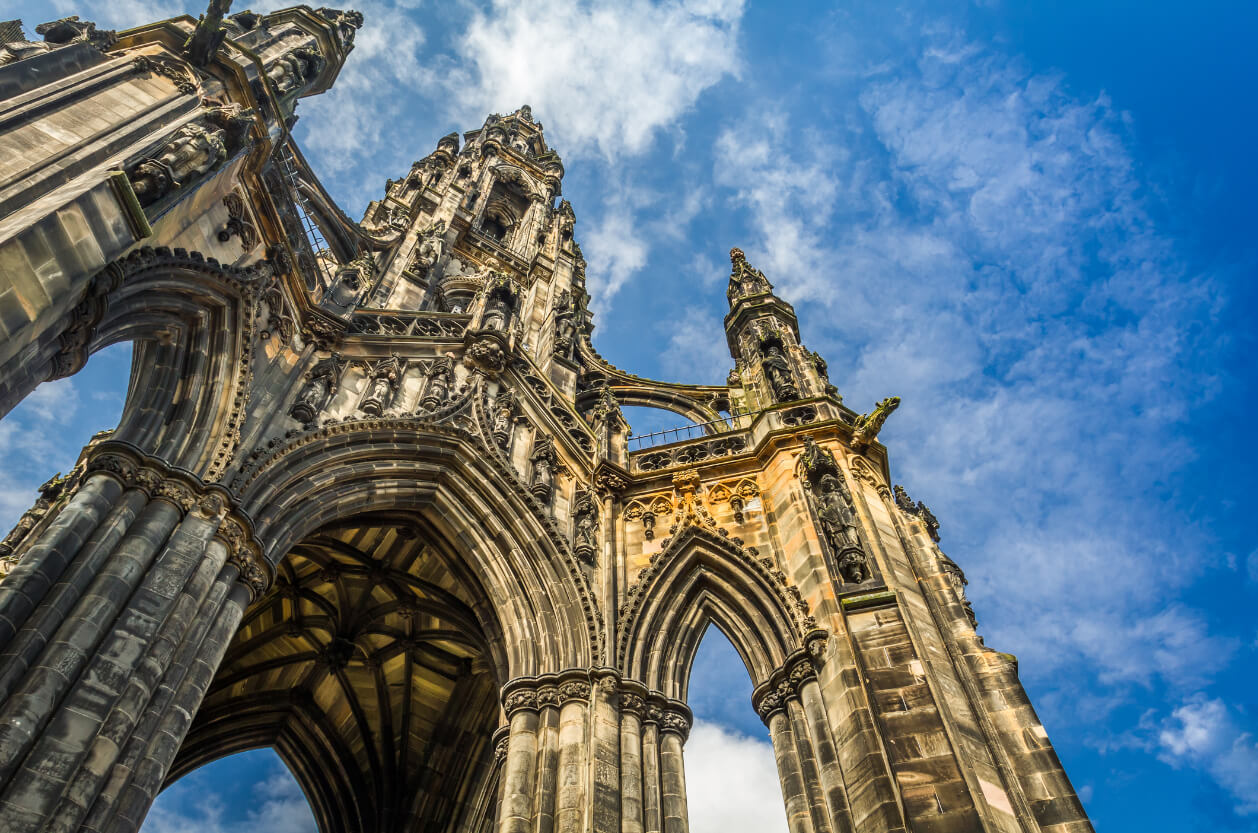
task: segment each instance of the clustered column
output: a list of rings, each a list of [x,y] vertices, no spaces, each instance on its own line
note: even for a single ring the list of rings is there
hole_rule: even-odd
[[[266,588],[267,574],[247,520],[230,510],[228,493],[120,443],[104,443],[94,450],[75,492],[32,540],[23,540],[18,566],[0,585],[0,813],[6,831],[134,831],[156,794],[250,599]]]
[[[622,806],[622,833],[684,833],[688,828],[688,818],[682,749],[692,723],[692,714],[684,703],[666,698],[658,693],[650,693],[637,683],[625,682],[621,696],[620,727]]]
[[[589,830],[598,833],[685,833],[688,827],[682,748],[692,722],[686,705],[649,692],[637,683],[621,683],[615,672],[574,671],[552,676],[516,679],[504,687],[503,704],[508,720],[507,732],[499,741],[498,833],[566,833]]]
[[[787,815],[788,829],[793,833],[850,833],[852,827],[843,775],[839,762],[835,741],[827,718],[814,663],[821,653],[819,649],[810,654],[807,650],[797,652],[753,693],[753,705],[769,730],[779,772]]]

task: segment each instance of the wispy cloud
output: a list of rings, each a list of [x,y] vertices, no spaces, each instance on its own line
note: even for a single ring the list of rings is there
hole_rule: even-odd
[[[1189,765],[1207,770],[1218,784],[1235,798],[1237,811],[1244,815],[1258,814],[1258,742],[1251,733],[1242,730],[1234,713],[1225,702],[1199,694],[1187,699],[1165,722],[1157,735],[1160,759],[1176,767]]]
[[[496,1],[487,12],[476,13],[456,46],[457,62],[449,78],[449,88],[462,118],[479,122],[487,111],[510,110],[528,102],[550,126],[549,132],[567,154],[586,155],[597,153],[610,160],[647,150],[658,133],[671,128],[705,89],[739,70],[737,39],[743,8],[742,0],[631,0],[624,2],[567,0],[511,2]]]

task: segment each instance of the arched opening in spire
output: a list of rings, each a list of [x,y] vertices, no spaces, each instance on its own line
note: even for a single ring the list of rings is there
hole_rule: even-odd
[[[685,748],[685,766],[691,833],[716,833],[744,829],[775,833],[784,833],[788,829],[773,748],[767,730],[751,706],[752,684],[746,665],[729,639],[714,623],[707,628],[691,665],[687,699],[695,721]]]

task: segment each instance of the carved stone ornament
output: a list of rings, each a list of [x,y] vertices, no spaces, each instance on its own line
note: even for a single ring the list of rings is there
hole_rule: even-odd
[[[940,542],[940,525],[937,519],[926,505],[919,501],[915,503],[901,485],[896,485],[893,490],[894,502],[899,509],[907,514],[918,517],[922,522],[928,534],[935,543]]]
[[[893,396],[879,401],[870,413],[862,415],[857,419],[855,431],[853,433],[853,446],[855,450],[859,451],[865,448],[876,439],[886,420],[899,406],[901,401],[899,397]]]
[[[465,352],[464,361],[466,366],[482,371],[492,376],[498,374],[505,368],[507,360],[506,352],[498,341],[492,337],[486,337],[472,343]]]
[[[515,396],[512,390],[504,386],[500,389],[491,406],[491,430],[496,443],[501,447],[505,449],[509,446],[518,409]]]
[[[363,413],[374,416],[380,416],[390,407],[397,393],[405,367],[405,363],[396,353],[369,366],[366,389],[358,407]]]
[[[816,514],[820,538],[833,556],[835,565],[845,584],[862,584],[872,577],[870,561],[859,536],[852,496],[830,451],[819,446],[812,437],[807,437],[800,463],[809,484],[808,492]]]
[[[726,296],[732,305],[737,299],[753,295],[772,293],[772,286],[761,271],[753,267],[747,262],[744,252],[736,247],[730,250],[732,269]]]
[[[68,477],[63,477],[59,472],[38,488],[38,496],[33,506],[22,515],[15,526],[0,543],[0,576],[6,575],[17,562],[8,560],[29,534],[49,513],[67,492]]]
[[[597,534],[599,526],[599,513],[598,504],[593,490],[580,489],[575,497],[573,515],[573,551],[579,559],[588,564],[592,564],[596,561],[597,543]]]
[[[508,717],[521,710],[536,710],[538,706],[537,693],[531,689],[520,689],[507,695],[503,703],[504,710]]]
[[[317,362],[307,375],[306,381],[289,411],[290,415],[306,426],[312,425],[325,408],[339,387],[345,363],[339,354],[333,354]]]
[[[532,465],[532,476],[529,486],[530,490],[535,497],[544,504],[548,504],[553,494],[559,460],[552,439],[544,435],[540,435],[530,456],[530,461]]]

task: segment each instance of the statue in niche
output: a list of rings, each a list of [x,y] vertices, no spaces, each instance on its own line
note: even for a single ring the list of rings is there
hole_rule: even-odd
[[[777,402],[784,402],[798,399],[798,390],[793,375],[790,364],[784,355],[780,346],[776,344],[770,344],[762,361],[762,367]]]
[[[827,473],[822,476],[817,488],[818,517],[823,535],[835,553],[840,553],[851,547],[859,548],[860,544],[850,504],[851,498],[847,489],[835,475]]]
[[[495,398],[493,406],[492,432],[499,445],[505,448],[509,443],[512,431],[512,426],[516,411],[516,404],[514,395],[509,388],[503,387]]]
[[[379,416],[390,406],[399,387],[404,365],[397,354],[393,354],[389,359],[382,360],[370,368],[368,388],[359,408],[368,415]]]
[[[23,514],[9,534],[0,543],[0,559],[9,559],[29,533],[40,523],[65,492],[69,477],[63,477],[59,472],[38,488],[38,496],[33,506]],[[7,574],[14,565],[6,561],[0,561],[0,576]]]
[[[553,494],[558,458],[554,448],[553,440],[543,435],[539,437],[530,459],[533,469],[533,475],[529,490],[542,502],[548,502]]]
[[[414,265],[417,270],[426,275],[429,269],[440,260],[444,252],[445,244],[444,236],[446,231],[446,225],[444,220],[437,220],[427,227],[421,234],[420,241],[417,247],[414,259]]]
[[[573,543],[574,553],[585,562],[593,563],[596,550],[596,535],[598,527],[598,507],[592,492],[582,489],[578,494],[575,502]]]
[[[225,129],[209,129],[196,122],[182,126],[155,155],[139,162],[128,171],[128,178],[141,205],[148,206],[182,187],[185,183],[203,175],[224,161],[228,155]]]
[[[273,83],[279,96],[284,96],[299,89],[315,77],[323,68],[325,61],[317,50],[307,47],[299,47],[278,58],[267,72],[267,76]]]
[[[320,361],[311,369],[306,382],[299,393],[296,401],[289,411],[290,415],[306,426],[311,425],[327,405],[340,381],[342,369],[342,363],[339,354],[333,353],[331,356]]]
[[[428,371],[425,390],[420,402],[421,410],[434,411],[449,400],[453,383],[453,359],[448,356],[436,360]]]

